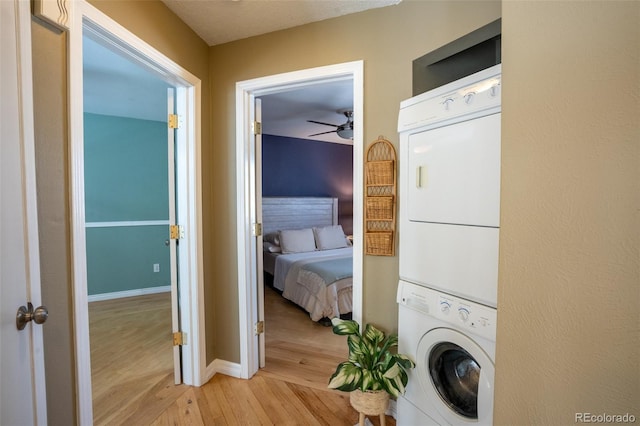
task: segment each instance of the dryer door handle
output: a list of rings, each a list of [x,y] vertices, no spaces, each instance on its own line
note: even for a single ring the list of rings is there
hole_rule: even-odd
[[[422,165],[424,166],[418,166],[416,169],[416,187],[418,188],[422,188],[423,186],[423,181],[426,181],[427,176],[426,165]],[[426,187],[426,182],[424,182],[424,186]]]

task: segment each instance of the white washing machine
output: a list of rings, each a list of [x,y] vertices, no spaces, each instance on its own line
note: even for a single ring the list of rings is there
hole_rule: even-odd
[[[497,310],[493,308],[408,282],[400,281],[397,296],[399,307],[399,352],[407,355],[416,362],[416,367],[409,371],[409,380],[406,392],[397,402],[397,426],[458,425],[492,425],[493,415],[495,344]]]

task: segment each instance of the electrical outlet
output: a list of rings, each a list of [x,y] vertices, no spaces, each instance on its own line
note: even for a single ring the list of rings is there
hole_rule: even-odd
[[[160,265],[156,263],[157,264],[153,264],[153,272],[160,272]]]

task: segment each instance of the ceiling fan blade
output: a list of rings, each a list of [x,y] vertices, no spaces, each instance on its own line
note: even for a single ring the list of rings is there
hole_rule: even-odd
[[[333,124],[321,122],[313,120],[307,120],[307,122],[315,123],[318,124],[331,126],[335,127],[339,127],[341,126]]]
[[[326,134],[333,133],[337,133],[337,130],[332,130],[334,131],[329,131],[320,133],[312,134],[313,135],[308,135],[308,137],[316,136]]]

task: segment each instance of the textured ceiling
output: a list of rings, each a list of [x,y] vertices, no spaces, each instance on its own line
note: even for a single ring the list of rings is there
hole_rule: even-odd
[[[376,8],[398,4],[402,0],[216,0],[161,0],[210,46],[224,43],[323,20]]]

